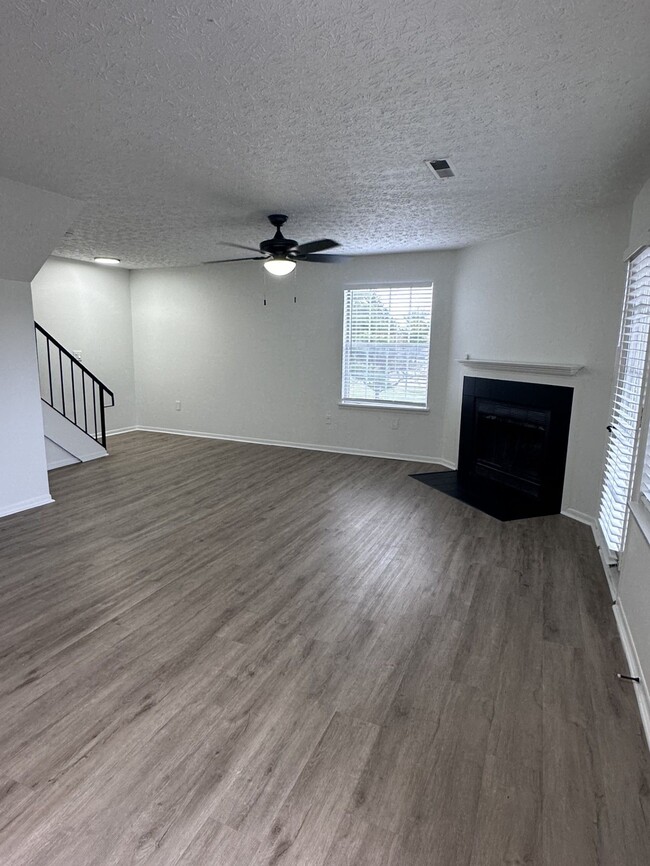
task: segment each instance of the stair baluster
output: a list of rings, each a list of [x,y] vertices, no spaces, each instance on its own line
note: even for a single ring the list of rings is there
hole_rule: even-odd
[[[106,433],[105,408],[115,406],[115,399],[112,391],[39,324],[35,322],[36,346],[41,387],[41,397],[43,401],[106,449]],[[78,406],[78,391],[81,386],[81,404],[84,412]],[[64,372],[67,368],[67,360],[70,364],[70,373],[66,376]],[[88,405],[92,398],[92,406]]]

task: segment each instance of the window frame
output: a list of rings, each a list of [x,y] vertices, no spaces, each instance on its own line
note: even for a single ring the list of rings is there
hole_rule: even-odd
[[[425,413],[429,413],[429,393],[431,373],[431,349],[433,325],[434,292],[435,288],[434,280],[423,280],[396,281],[390,280],[356,283],[348,283],[344,285],[342,327],[340,385],[339,408],[362,409]],[[417,403],[395,400],[355,398],[345,396],[346,373],[347,367],[346,361],[347,333],[347,299],[350,292],[361,291],[390,290],[388,289],[428,289],[431,293],[431,302],[429,322],[429,331],[427,347],[426,384],[425,403]]]
[[[638,475],[639,475],[640,483],[638,495],[638,499],[650,514],[650,437],[648,434],[647,424],[645,433],[646,441],[645,446],[640,449],[641,457],[640,465]]]
[[[598,522],[599,530],[607,547],[609,557],[617,563],[625,547],[630,513],[634,518],[650,542],[650,502],[641,492],[642,477],[646,460],[650,461],[650,436],[648,432],[648,384],[650,373],[650,334],[645,345],[645,358],[640,377],[639,396],[635,431],[628,448],[630,464],[626,498],[622,510],[622,523],[620,548],[609,547],[607,533],[603,525],[604,493],[607,486],[607,476],[611,466],[610,454],[612,441],[615,435],[611,430],[607,441],[599,507]],[[617,349],[616,364],[610,409],[610,424],[616,428],[614,415],[617,403],[618,390],[621,383],[621,370],[623,349],[632,353],[634,348],[631,341],[624,347],[625,333],[628,322],[630,298],[633,288],[631,274],[635,261],[642,256],[647,257],[650,263],[650,246],[643,245],[627,256],[627,268],[624,299],[621,311],[621,322]],[[620,403],[618,411],[623,411]]]
[[[644,386],[640,406],[640,416],[637,440],[637,449],[634,472],[635,476],[629,506],[636,523],[650,544],[650,338],[649,340],[644,376]]]
[[[644,415],[645,421],[642,425],[640,439],[640,444],[637,455],[636,480],[629,506],[630,511],[637,525],[650,545],[650,498],[642,488],[643,474],[650,476],[650,416],[650,407],[648,403],[648,392],[650,373],[650,367],[646,372],[646,399]]]

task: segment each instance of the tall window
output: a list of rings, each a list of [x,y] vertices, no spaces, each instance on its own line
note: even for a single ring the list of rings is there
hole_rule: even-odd
[[[641,409],[646,383],[646,362],[650,330],[650,246],[631,259],[629,265],[618,350],[618,365],[610,426],[610,435],[606,455],[599,521],[605,540],[611,552],[617,554],[622,550],[625,538],[628,512],[627,506],[631,491],[636,460]]]
[[[369,287],[345,289],[342,380],[342,403],[406,407],[427,408],[430,336],[433,287],[431,283],[402,286]]]

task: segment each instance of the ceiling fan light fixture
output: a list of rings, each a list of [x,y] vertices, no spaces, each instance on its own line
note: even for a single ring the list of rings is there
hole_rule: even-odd
[[[285,276],[291,273],[296,268],[296,262],[285,258],[270,258],[264,262],[264,268],[273,275],[278,276]]]

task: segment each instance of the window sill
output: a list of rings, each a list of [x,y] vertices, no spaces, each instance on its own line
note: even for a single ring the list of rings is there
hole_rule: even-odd
[[[630,503],[629,508],[640,530],[645,537],[648,544],[650,544],[650,511],[638,500]]]
[[[339,408],[343,408],[381,410],[385,410],[421,413],[430,413],[429,406],[414,406],[406,404],[356,401],[339,401]]]

